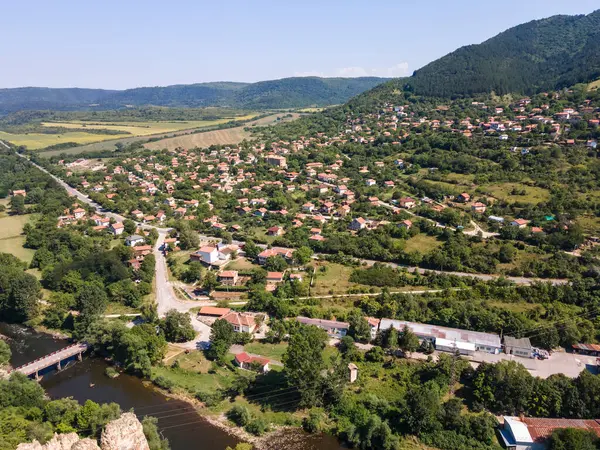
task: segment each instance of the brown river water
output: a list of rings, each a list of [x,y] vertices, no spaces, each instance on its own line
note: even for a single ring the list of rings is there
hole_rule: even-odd
[[[158,418],[158,426],[163,436],[169,440],[172,450],[202,449],[207,450],[223,450],[228,446],[234,446],[240,440],[220,428],[214,426],[198,415],[188,403],[167,397],[151,388],[144,385],[139,378],[123,374],[112,380],[104,374],[106,363],[100,358],[85,357],[82,362],[72,363],[60,373],[53,372],[44,375],[41,384],[52,398],[72,397],[82,403],[88,399],[98,402],[117,402],[124,411],[132,409],[141,418],[147,414]],[[0,323],[0,333],[8,337],[12,352],[12,365],[15,367],[68,345],[66,341],[20,326]],[[288,430],[268,440],[263,448],[267,450],[341,450],[341,446],[335,438],[324,434],[312,435],[299,430]]]

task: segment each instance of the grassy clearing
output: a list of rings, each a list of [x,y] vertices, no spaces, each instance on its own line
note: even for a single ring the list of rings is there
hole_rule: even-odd
[[[22,234],[24,225],[32,218],[32,215],[10,216],[0,216],[0,253],[9,253],[28,263],[30,263],[33,258],[35,251],[31,249],[24,248],[25,238]]]
[[[593,90],[599,89],[600,87],[600,80],[597,80],[590,83],[589,82],[588,89]]]
[[[339,294],[343,294],[347,293],[348,289],[354,286],[359,286],[355,283],[350,283],[349,278],[354,268],[338,264],[322,261],[320,261],[314,264],[316,268],[316,275],[314,285],[311,289],[311,295],[320,296],[318,295]],[[321,272],[320,267],[326,267],[326,272]]]
[[[13,255],[25,262],[30,263],[33,258],[35,251],[31,249],[24,248],[23,245],[25,241],[25,236],[19,236],[14,238],[2,239],[0,241],[0,253],[8,253]]]
[[[244,346],[244,350],[249,353],[260,355],[270,359],[281,361],[285,352],[286,352],[288,345],[287,343],[272,344],[257,342],[252,342]]]
[[[251,128],[255,126],[266,126],[278,123],[277,117],[283,117],[284,114],[275,114],[244,124],[243,126],[220,130],[210,131],[192,134],[188,134],[160,140],[155,142],[148,143],[144,145],[147,149],[158,150],[167,149],[172,150],[179,148],[192,148],[196,147],[203,148],[215,145],[238,144],[243,140],[251,138],[251,132],[246,130],[246,128]],[[293,114],[291,118],[284,119],[287,121],[297,119],[301,114]]]
[[[425,254],[441,246],[442,244],[437,238],[420,233],[415,236],[407,240],[405,247],[405,251],[410,252],[417,251],[423,254]]]
[[[32,216],[30,215],[16,215],[14,216],[7,216],[0,218],[0,239],[4,239],[16,237],[21,235],[25,224],[28,223]]]
[[[432,186],[436,186],[443,189],[449,193],[455,195],[459,195],[460,193],[464,192],[465,188],[458,185],[442,181],[427,180],[423,180],[424,183]]]
[[[127,306],[120,303],[113,302],[109,302],[106,309],[104,314],[108,315],[119,314],[132,314],[140,312],[138,309]]]
[[[241,271],[252,270],[260,267],[259,265],[254,263],[243,257],[239,257],[231,262],[226,266],[227,270],[234,270]]]
[[[600,230],[600,217],[590,216],[581,216],[577,218],[577,222],[581,227],[584,233],[586,233],[594,235],[598,235],[598,230]]]
[[[527,185],[520,183],[502,183],[500,184],[494,184],[484,185],[480,187],[482,191],[487,193],[496,198],[510,203],[514,203],[518,202],[535,204],[547,201],[550,197],[550,192],[546,189]],[[524,190],[526,195],[512,195],[511,192],[514,188],[519,191]]]
[[[217,389],[229,387],[231,378],[231,372],[225,368],[218,368],[215,373],[207,373],[212,364],[205,359],[203,353],[198,351],[194,351],[187,354],[183,354],[172,359],[171,363],[176,361],[180,364],[178,368],[167,366],[163,367],[157,366],[152,368],[152,377],[161,376],[170,380],[175,384],[176,388],[182,389],[190,394],[194,394],[199,391],[210,392],[215,392]]]

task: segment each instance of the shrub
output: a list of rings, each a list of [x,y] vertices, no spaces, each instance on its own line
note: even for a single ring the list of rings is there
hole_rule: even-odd
[[[384,352],[382,348],[378,346],[373,346],[365,355],[365,357],[367,361],[376,362],[380,362],[384,360]]]
[[[245,430],[248,432],[257,436],[259,436],[263,434],[269,430],[269,425],[264,418],[260,417],[254,419],[246,425]]]
[[[224,399],[220,394],[216,393],[211,393],[202,391],[198,391],[195,396],[198,400],[202,402],[208,407],[216,406],[218,404]]]
[[[175,385],[175,384],[172,380],[167,378],[163,376],[158,376],[152,380],[155,385],[170,392],[174,389]]]
[[[249,333],[245,332],[241,332],[239,333],[235,333],[234,338],[234,343],[240,345],[244,345],[249,343],[253,340],[253,336]]]
[[[234,405],[227,413],[227,418],[239,426],[242,427],[249,425],[252,419],[251,414],[247,407],[240,405]]]
[[[323,425],[324,416],[323,412],[317,409],[311,409],[308,416],[309,417],[305,417],[302,423],[304,430],[310,433],[316,433],[322,431]]]

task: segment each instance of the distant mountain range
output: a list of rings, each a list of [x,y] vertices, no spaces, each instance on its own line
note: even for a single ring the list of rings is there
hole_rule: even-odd
[[[420,95],[442,97],[468,96],[493,92],[497,94],[517,93],[530,94],[546,90],[553,90],[600,78],[600,9],[590,14],[573,16],[560,15],[533,21],[511,28],[480,44],[462,47],[414,72],[412,76],[393,80],[364,95],[378,95],[382,98],[395,89],[411,90]]]
[[[254,83],[217,82],[159,87],[146,87],[123,90],[113,90],[70,88],[51,88],[29,87],[6,89],[0,89],[0,114],[6,114],[22,110],[47,110],[113,109],[128,106],[146,106],[197,107],[218,106],[248,109],[274,109],[332,105],[346,102],[353,97],[389,79],[374,77],[344,78],[294,77]]]

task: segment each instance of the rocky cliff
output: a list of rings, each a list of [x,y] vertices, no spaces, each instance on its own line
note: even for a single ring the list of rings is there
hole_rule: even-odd
[[[107,424],[102,433],[99,447],[96,441],[88,438],[82,439],[76,433],[60,434],[55,434],[53,438],[45,444],[41,444],[37,441],[21,444],[17,448],[17,450],[149,450],[148,443],[144,435],[142,425],[133,413],[124,413],[120,418]]]

